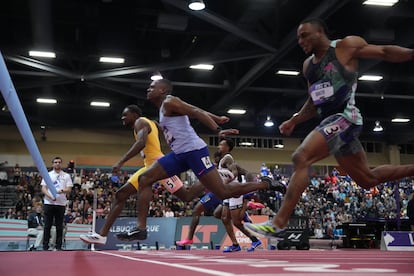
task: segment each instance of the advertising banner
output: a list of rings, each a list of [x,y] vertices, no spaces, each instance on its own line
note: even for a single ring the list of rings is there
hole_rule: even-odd
[[[139,242],[140,246],[150,248],[162,247],[169,248],[174,245],[174,238],[177,219],[175,218],[155,218],[149,217],[147,220],[148,239]],[[100,249],[116,250],[121,249],[138,249],[138,241],[127,242],[116,239],[116,234],[123,232],[126,232],[133,228],[137,225],[137,219],[134,217],[121,217],[116,220],[109,232],[107,242],[105,245],[96,245],[95,248]],[[105,219],[97,219],[96,224],[96,231],[97,233],[104,223]]]
[[[381,250],[396,251],[414,251],[414,232],[404,231],[384,231],[382,232],[381,243]]]
[[[211,247],[211,242],[214,247],[219,246],[221,249],[227,246],[233,245],[229,237],[226,232],[225,228],[221,220],[208,216],[200,216],[200,222],[196,229],[193,239],[193,246],[200,248]],[[176,241],[182,240],[187,238],[191,222],[191,217],[182,217],[177,222]],[[237,228],[233,227],[234,232],[237,240],[241,247],[250,247],[252,241]],[[251,216],[253,223],[257,223],[264,222],[270,218],[267,216]],[[268,239],[261,239],[263,248],[267,248],[268,244]]]

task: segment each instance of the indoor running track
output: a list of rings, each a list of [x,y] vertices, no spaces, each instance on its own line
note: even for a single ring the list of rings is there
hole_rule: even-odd
[[[226,276],[241,275],[261,276],[276,275],[333,275],[337,276],[346,275],[371,275],[380,276],[391,275],[395,276],[408,275],[414,275],[414,252],[397,252],[383,251],[376,249],[348,249],[322,250],[312,249],[308,251],[292,250],[288,251],[270,250],[259,250],[249,253],[245,252],[223,253],[218,250],[181,250],[121,251],[96,251],[0,252],[0,275],[9,276],[19,276],[23,275],[60,276],[72,275],[81,276],[90,276],[163,275],[171,276],[220,275]]]

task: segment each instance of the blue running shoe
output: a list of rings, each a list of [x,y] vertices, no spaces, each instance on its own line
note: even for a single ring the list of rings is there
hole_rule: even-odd
[[[253,252],[255,249],[256,248],[262,244],[263,243],[259,240],[255,241],[257,242],[252,242],[251,247],[247,249],[247,252]]]
[[[264,237],[269,238],[284,239],[286,235],[286,228],[281,229],[277,228],[273,225],[271,220],[258,224],[246,223],[245,222],[244,226],[248,231],[254,235],[258,235]]]
[[[224,253],[233,252],[241,251],[241,249],[240,245],[234,246],[236,245],[233,245],[225,247],[225,249],[223,251]]]

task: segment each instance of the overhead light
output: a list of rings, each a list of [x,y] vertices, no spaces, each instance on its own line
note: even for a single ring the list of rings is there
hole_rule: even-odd
[[[369,5],[386,6],[392,6],[396,4],[400,0],[368,0],[362,3],[365,5]]]
[[[410,119],[409,118],[395,117],[397,118],[393,118],[391,121],[391,122],[396,123],[405,123],[410,122]]]
[[[151,80],[155,81],[158,80],[163,79],[162,75],[159,73],[155,73],[151,76]]]
[[[226,112],[229,114],[239,114],[241,115],[246,113],[246,110],[242,109],[230,109]]]
[[[267,119],[264,124],[265,127],[270,127],[274,126],[274,122],[270,119],[270,116],[267,116]]]
[[[99,61],[103,63],[124,63],[125,61],[125,59],[124,58],[112,57],[100,57]]]
[[[379,121],[375,121],[375,126],[373,130],[375,132],[379,132],[383,131],[383,127],[381,126]]]
[[[254,143],[252,142],[240,142],[239,145],[242,146],[254,146]]]
[[[29,56],[36,57],[41,57],[52,58],[56,58],[56,54],[53,52],[37,51],[29,51]]]
[[[300,72],[299,71],[289,70],[278,70],[276,73],[276,74],[283,75],[296,76],[300,74]]]
[[[214,67],[214,65],[208,64],[198,64],[196,65],[191,65],[190,67],[191,69],[206,70],[212,70]]]
[[[378,75],[364,75],[360,77],[359,80],[366,81],[378,81],[382,79],[383,79],[383,77]]]
[[[35,100],[39,103],[55,104],[57,103],[57,100],[56,99],[48,98],[38,98]]]
[[[273,146],[276,148],[280,148],[278,149],[284,148],[284,144],[283,144],[282,140],[277,140],[277,143]]]
[[[196,10],[194,11],[203,10],[205,8],[205,4],[204,4],[203,0],[190,0],[188,6],[191,10]]]
[[[92,106],[103,107],[108,107],[111,105],[109,104],[111,103],[107,102],[94,101],[90,102],[91,107]]]

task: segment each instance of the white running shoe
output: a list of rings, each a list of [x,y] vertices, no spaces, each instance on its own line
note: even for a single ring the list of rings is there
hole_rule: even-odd
[[[91,244],[106,244],[107,238],[108,237],[104,237],[97,233],[90,233],[88,234],[84,234],[80,235],[80,239],[86,243]]]

